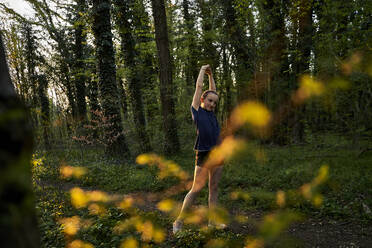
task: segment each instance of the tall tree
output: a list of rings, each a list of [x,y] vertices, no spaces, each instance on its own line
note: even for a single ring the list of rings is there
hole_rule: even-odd
[[[61,17],[59,14],[51,9],[47,1],[35,0],[26,0],[32,7],[36,11],[36,16],[40,22],[36,23],[47,31],[51,39],[57,43],[52,46],[58,51],[59,55],[58,68],[56,68],[61,75],[59,75],[65,88],[67,97],[69,104],[69,108],[73,117],[76,117],[78,113],[76,101],[76,90],[74,82],[71,79],[71,71],[73,67],[73,58],[71,49],[71,41],[68,39],[70,38],[66,33],[67,28],[64,26],[57,26],[56,23],[67,23],[65,22],[57,22]]]
[[[267,0],[262,3],[261,9],[261,17],[263,22],[264,30],[263,38],[264,42],[263,53],[263,59],[265,80],[266,90],[266,104],[271,108],[276,107],[278,102],[286,104],[285,101],[289,96],[288,83],[289,77],[288,73],[289,69],[288,53],[286,52],[288,49],[288,42],[286,37],[285,20],[285,11],[288,7],[281,0]],[[287,123],[284,117],[282,121],[277,123],[273,128],[273,133],[271,139],[272,142],[280,145],[284,145],[288,143]]]
[[[185,37],[186,35],[186,47],[187,53],[186,51],[187,57],[185,63],[185,72],[186,80],[188,87],[192,93],[198,74],[198,67],[196,66],[198,62],[198,51],[196,39],[197,35],[195,31],[195,20],[193,15],[190,10],[190,2],[187,0],[182,0],[182,10],[184,21],[185,28],[186,32]]]
[[[75,15],[76,15],[75,20],[74,26],[75,28],[74,32],[75,36],[75,44],[74,48],[75,62],[74,64],[76,95],[77,111],[78,119],[82,120],[86,120],[86,114],[87,110],[86,105],[86,82],[87,78],[85,74],[86,67],[84,61],[86,57],[85,52],[86,54],[86,35],[84,31],[84,20],[83,16],[87,11],[86,0],[76,0]]]
[[[105,117],[110,119],[110,126],[106,127],[106,140],[112,140],[106,151],[109,154],[113,154],[127,156],[129,155],[129,151],[123,131],[120,112],[120,105],[118,99],[118,90],[116,82],[116,69],[113,44],[112,37],[110,15],[110,10],[111,4],[109,0],[93,0],[93,5],[92,10],[93,20],[92,29],[94,34],[96,47],[96,54],[98,78],[98,82],[103,113]]]
[[[224,41],[222,45],[222,66],[223,70],[222,75],[222,79],[224,83],[224,110],[225,116],[223,116],[223,119],[227,119],[229,116],[232,110],[232,90],[233,84],[231,76],[231,69],[228,62],[229,60],[228,53],[227,42]]]
[[[0,32],[0,115],[1,120],[0,125],[0,135],[2,141],[0,147],[0,236],[3,247],[27,248],[40,247],[40,242],[32,189],[30,164],[32,152],[33,142],[32,132],[28,122],[26,109],[22,105],[16,96],[10,77],[7,65],[5,52],[2,39],[2,32]]]
[[[298,6],[294,5],[292,10],[294,15],[294,20],[298,26],[298,33],[296,43],[297,44],[296,55],[297,55],[295,63],[293,64],[296,81],[299,81],[300,76],[305,73],[309,73],[310,58],[312,47],[313,21],[312,17],[313,9],[313,1],[302,0],[298,2]],[[294,113],[293,139],[297,143],[303,142],[305,138],[304,134],[305,128],[304,118],[305,110],[305,105],[300,105],[302,106],[298,106]]]
[[[201,22],[202,32],[201,37],[202,35],[202,40],[201,44],[202,50],[200,56],[203,64],[210,64],[214,71],[218,67],[219,61],[219,57],[217,51],[216,43],[217,33],[217,28],[219,24],[216,17],[217,15],[217,10],[215,2],[202,0],[197,0],[198,7],[200,10]],[[216,77],[216,75],[213,76]]]
[[[142,92],[146,109],[146,121],[150,138],[152,137],[158,125],[155,118],[160,114],[159,100],[158,93],[159,92],[156,77],[157,79],[156,69],[155,71],[156,58],[154,52],[155,47],[154,36],[151,27],[150,17],[142,0],[135,0],[135,3],[133,7],[133,23],[135,31],[134,34],[135,37],[137,50],[139,54],[138,59],[139,67],[136,69],[140,71],[139,73],[142,83]]]
[[[178,152],[180,147],[177,130],[174,101],[173,97],[174,93],[172,78],[172,63],[170,55],[167,25],[167,21],[165,9],[164,0],[151,0],[155,27],[155,36],[159,62],[159,67],[160,71],[159,75],[160,83],[160,89],[161,105],[163,120],[163,126],[166,140],[165,143],[165,152],[171,154]]]
[[[28,85],[31,90],[29,95],[30,101],[30,107],[35,107],[38,105],[37,92],[37,77],[36,73],[37,57],[36,50],[37,52],[36,38],[33,33],[32,26],[28,23],[24,23],[22,27],[23,38],[25,41],[24,54],[26,67],[27,71],[26,76],[27,82],[23,82]],[[37,116],[33,114],[32,119],[35,128],[38,124],[38,120]]]
[[[45,75],[42,74],[37,76],[38,88],[38,94],[41,110],[41,122],[43,130],[44,143],[45,149],[46,149],[50,148],[49,127],[48,129],[50,122],[50,117],[49,100],[47,96],[48,81]]]
[[[135,58],[139,55],[135,45],[135,39],[133,35],[134,31],[134,27],[130,23],[134,19],[133,12],[129,7],[134,7],[135,1],[129,1],[113,0],[116,8],[115,18],[121,40],[121,49],[123,56],[124,64],[126,68],[127,81],[130,100],[133,110],[133,114],[135,125],[135,127],[139,141],[143,153],[152,150],[149,138],[146,131],[146,125],[142,97],[142,93],[141,89],[144,82],[142,82],[139,73],[138,63]]]
[[[230,0],[222,1],[223,11],[224,16],[226,20],[226,28],[227,34],[231,37],[230,42],[233,49],[233,53],[235,58],[235,71],[237,88],[238,102],[247,98],[247,88],[251,80],[252,80],[254,67],[252,63],[253,59],[252,55],[252,50],[248,45],[248,41],[242,27],[237,20],[237,16],[236,9],[234,5],[234,1]]]
[[[28,94],[29,86],[26,82],[26,76],[25,72],[26,68],[26,65],[24,57],[24,53],[25,49],[24,50],[25,42],[21,37],[18,31],[21,27],[20,24],[12,24],[8,32],[4,31],[4,38],[8,48],[10,69],[13,68],[15,72],[15,82],[16,90],[21,99],[24,104],[28,104],[29,101],[28,96],[33,94]]]

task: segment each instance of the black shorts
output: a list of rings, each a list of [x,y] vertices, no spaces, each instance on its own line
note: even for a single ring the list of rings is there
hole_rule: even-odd
[[[196,151],[195,165],[198,166],[202,167],[204,163],[207,159],[210,152],[211,151],[197,151],[196,149],[195,153]]]

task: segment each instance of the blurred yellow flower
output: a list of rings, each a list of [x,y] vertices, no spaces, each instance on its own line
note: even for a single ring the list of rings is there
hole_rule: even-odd
[[[74,240],[74,241],[68,244],[67,248],[94,248],[94,246],[92,244],[84,242],[80,240]]]
[[[243,247],[246,248],[263,248],[264,246],[264,241],[261,239],[248,239],[245,246]]]
[[[135,200],[131,197],[125,197],[119,204],[119,208],[123,209],[127,209],[131,207],[133,205],[134,201]]]
[[[280,190],[280,191],[277,192],[276,197],[276,202],[279,207],[284,207],[286,199],[285,192]]]
[[[205,167],[207,168],[211,168],[213,167],[222,165],[223,162],[230,159],[235,152],[239,149],[243,149],[245,143],[243,140],[234,138],[233,136],[229,136],[224,139],[220,145],[216,147],[211,151],[209,156],[206,162],[205,163]]]
[[[89,201],[89,199],[83,190],[77,187],[76,187],[70,190],[70,192],[72,205],[76,208],[81,208],[87,206],[87,204]]]
[[[300,81],[300,86],[295,95],[293,99],[293,100],[296,104],[300,104],[301,103],[307,99],[314,96],[318,96],[322,95],[325,91],[325,87],[323,83],[314,79],[315,78],[310,77],[310,75],[303,75]]]
[[[72,242],[68,244],[67,248],[94,248],[94,246],[92,244],[84,242],[80,240],[76,240],[72,241]]]
[[[92,201],[106,202],[109,201],[109,197],[105,192],[94,190],[96,191],[87,192],[86,194],[89,200]]]
[[[324,165],[320,167],[318,175],[314,180],[315,181],[313,181],[315,185],[321,184],[322,183],[326,181],[328,177],[329,172],[329,168],[328,165]]]
[[[89,205],[88,209],[90,213],[90,214],[95,215],[105,215],[106,213],[106,208],[103,206],[96,203],[94,203]]]
[[[149,163],[149,162],[151,158],[148,154],[142,154],[138,156],[137,155],[136,162],[137,163],[141,165],[143,165]]]
[[[245,200],[249,200],[250,198],[250,197],[249,193],[241,191],[235,191],[230,194],[230,198],[233,200],[241,199]]]
[[[271,117],[271,115],[268,109],[263,104],[256,102],[252,101],[248,101],[238,106],[233,112],[231,116],[231,124],[235,127],[239,127],[244,124],[247,123],[251,124],[252,126],[261,128],[266,126],[269,122]]]
[[[137,232],[138,231],[142,233],[141,237],[143,241],[150,241],[152,239],[153,235],[153,229],[154,231],[153,225],[150,221],[146,221],[136,225]]]
[[[86,174],[87,171],[86,168],[82,167],[63,166],[62,166],[60,168],[60,173],[63,178],[67,178],[72,177],[79,178],[85,174]]]
[[[138,246],[138,241],[132,237],[128,238],[121,243],[120,248],[137,248]]]
[[[175,203],[174,201],[170,199],[167,199],[162,201],[157,204],[158,209],[164,212],[170,212],[174,207]]]
[[[160,243],[164,241],[165,239],[165,235],[164,231],[163,231],[159,229],[155,229],[153,233],[153,239],[156,243]]]
[[[79,231],[81,224],[80,218],[78,216],[74,216],[69,218],[64,218],[58,221],[62,224],[63,232],[66,234],[72,236],[76,234]]]
[[[323,201],[323,196],[319,194],[317,194],[313,197],[312,201],[313,205],[317,207],[320,207],[322,205]]]
[[[300,188],[300,190],[302,194],[306,199],[310,199],[312,195],[312,188],[310,184],[308,183],[303,185]]]

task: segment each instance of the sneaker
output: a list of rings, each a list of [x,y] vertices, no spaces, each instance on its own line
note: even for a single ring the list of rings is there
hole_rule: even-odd
[[[181,230],[183,225],[182,221],[180,221],[176,220],[173,224],[173,228],[172,230],[174,235]]]
[[[213,224],[209,223],[208,226],[208,228],[215,229],[213,228],[217,229],[222,230],[227,228],[227,225],[222,223],[218,224]]]

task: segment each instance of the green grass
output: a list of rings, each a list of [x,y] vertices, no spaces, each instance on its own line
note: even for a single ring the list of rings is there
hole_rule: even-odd
[[[343,136],[333,135],[313,136],[310,145],[280,147],[274,146],[264,146],[260,147],[252,145],[225,164],[223,175],[220,184],[220,201],[222,206],[230,210],[247,211],[251,210],[269,212],[278,208],[275,202],[276,191],[281,190],[287,193],[287,201],[289,209],[306,215],[330,218],[349,219],[370,223],[372,219],[363,209],[362,203],[372,208],[372,151],[360,155],[360,149],[352,144],[350,140]],[[124,220],[130,216],[109,205],[108,215],[102,217],[90,216],[86,209],[74,209],[71,205],[68,192],[63,191],[63,184],[72,184],[91,189],[96,189],[114,193],[149,192],[161,192],[178,183],[178,179],[174,177],[163,179],[157,177],[158,168],[146,166],[106,159],[101,150],[76,150],[58,150],[36,153],[36,158],[43,157],[43,163],[33,165],[33,174],[43,247],[64,247],[65,243],[60,224],[56,223],[58,218],[76,215],[91,219],[94,224],[90,228],[80,231],[76,237],[91,243],[97,247],[118,247],[122,239],[130,235],[140,239],[139,234],[134,231],[120,235],[112,233],[112,228],[119,222]],[[227,239],[232,244],[241,243],[243,237],[229,232],[205,233],[193,228],[177,239],[169,238],[162,244],[148,243],[154,247],[168,247],[172,246],[197,247],[213,238]],[[329,179],[318,189],[324,198],[323,204],[318,208],[294,193],[303,185],[310,182],[318,175],[318,170],[323,165],[329,165]],[[166,158],[174,161],[192,176],[194,168],[194,155],[191,148],[175,156]],[[88,168],[88,173],[79,179],[60,179],[59,168],[61,164],[73,166],[82,166]],[[166,228],[170,226],[172,218],[156,213],[142,213],[138,213],[145,218],[155,219],[159,226]],[[245,191],[251,196],[246,200],[232,200],[230,194],[235,191]],[[208,192],[205,187],[198,198],[197,204],[207,205]],[[254,154],[258,148],[265,152],[265,159],[257,160]],[[182,200],[186,192],[181,192],[172,197],[178,201]],[[367,147],[372,145],[368,140],[364,140],[362,146]],[[60,190],[55,185],[61,185]]]

